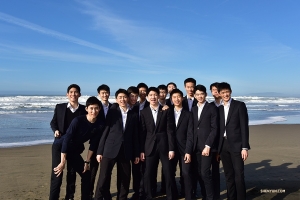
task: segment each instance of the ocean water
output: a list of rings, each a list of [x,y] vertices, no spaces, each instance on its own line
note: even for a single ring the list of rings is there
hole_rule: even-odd
[[[53,112],[56,104],[59,103],[67,102],[66,96],[0,96],[0,148],[23,146],[28,146],[38,144],[48,144],[53,142],[53,134],[50,126],[50,122],[53,116]],[[234,99],[245,102],[248,110],[250,125],[271,124],[300,124],[300,98],[286,97],[268,97],[246,96],[235,96]],[[85,104],[85,102],[89,96],[83,96],[78,99],[80,103]],[[115,98],[111,97],[109,102],[115,102]],[[207,100],[212,101],[213,97],[208,97]]]

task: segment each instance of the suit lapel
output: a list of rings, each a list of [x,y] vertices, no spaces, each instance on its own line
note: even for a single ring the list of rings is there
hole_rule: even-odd
[[[155,127],[155,132],[159,124],[162,114],[162,108],[163,107],[159,106],[157,116]]]
[[[124,133],[123,122],[123,120],[121,110],[119,106],[117,108],[118,114],[118,118],[117,116],[119,124],[121,124],[121,126]]]
[[[184,118],[186,113],[185,110],[182,109],[181,112],[181,114],[180,114],[176,128],[176,131],[177,129],[180,125]],[[175,120],[175,115],[174,118]]]
[[[124,132],[127,128],[129,123],[133,113],[134,112],[129,110],[127,114],[127,117],[125,127],[125,129]]]
[[[227,125],[231,117],[234,110],[235,104],[234,100],[232,98],[230,105],[227,118],[226,125]]]

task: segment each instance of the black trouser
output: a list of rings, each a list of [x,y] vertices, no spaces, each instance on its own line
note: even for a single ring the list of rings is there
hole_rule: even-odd
[[[93,197],[94,193],[94,185],[97,172],[99,167],[99,163],[96,158],[97,154],[96,156],[96,152],[94,152],[90,160],[90,165],[91,177],[91,181],[90,185],[91,183],[90,192],[90,196]]]
[[[138,164],[134,164],[134,160],[131,161],[132,171],[132,185],[134,193],[133,196],[135,200],[136,197],[136,199],[140,196],[139,192],[140,194],[141,181],[142,177],[141,166],[142,168],[141,163],[140,161]]]
[[[84,169],[84,161],[81,156],[80,154],[67,154],[67,168],[71,168],[81,176],[81,199],[85,200],[89,198],[90,180],[90,172],[89,170],[84,173],[82,173]],[[63,173],[61,173],[58,177],[54,173],[53,169],[59,165],[61,161],[61,146],[59,145],[52,145],[52,170],[51,175],[50,194],[49,199],[52,200],[57,200],[59,199],[60,189],[62,182]]]
[[[232,152],[229,145],[228,140],[224,138],[222,148],[220,154],[224,170],[224,172],[226,180],[227,192],[227,196],[229,200],[242,200],[246,199],[246,189],[244,177],[244,161],[243,161],[241,156],[241,152]]]
[[[110,191],[110,188],[111,176],[114,165],[117,163],[117,199],[120,200],[127,200],[128,192],[129,194],[129,189],[131,174],[131,169],[130,160],[129,160],[125,158],[124,149],[122,145],[121,147],[118,154],[116,158],[111,158],[103,157],[101,162],[100,165],[100,172],[98,181],[95,193],[95,200],[100,200],[104,198],[106,200],[110,200],[112,199]]]
[[[171,161],[169,161],[168,154],[168,152],[162,152],[156,147],[150,155],[146,157],[145,163],[146,165],[144,177],[144,185],[145,187],[146,199],[153,199],[152,193],[153,183],[153,175],[155,175],[157,170],[158,165],[158,161],[160,158],[163,168],[166,179],[166,189],[167,199],[173,200],[177,198],[177,186],[176,188],[174,173],[173,173]]]
[[[212,177],[214,193],[214,198],[216,199],[220,199],[220,175],[219,166],[220,162],[218,162],[216,158],[217,154],[217,152],[212,152],[212,168],[211,166],[212,173]]]
[[[207,200],[213,200],[214,198],[214,194],[212,178],[211,171],[212,157],[212,153],[209,154],[209,156],[202,156],[202,151],[198,151],[196,154],[197,164],[198,175],[198,179],[201,189],[201,193],[204,199],[205,198]]]

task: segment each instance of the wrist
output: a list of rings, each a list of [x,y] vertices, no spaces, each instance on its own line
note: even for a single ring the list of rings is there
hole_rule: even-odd
[[[89,165],[90,163],[90,161],[84,161],[84,163]]]

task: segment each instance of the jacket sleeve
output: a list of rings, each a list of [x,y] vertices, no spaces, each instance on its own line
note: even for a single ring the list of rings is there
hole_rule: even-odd
[[[188,122],[187,133],[187,137],[186,146],[185,153],[190,154],[192,154],[194,145],[194,141],[193,124],[193,118],[192,113],[187,113],[189,114],[188,117]]]
[[[210,132],[205,143],[205,145],[207,145],[212,148],[214,144],[215,140],[216,136],[217,138],[218,124],[218,115],[217,111],[213,105],[208,105],[211,107],[209,108],[210,114]]]
[[[50,123],[51,128],[54,133],[56,130],[60,130],[58,129],[58,125],[57,120],[58,122],[57,115],[57,109],[58,105],[56,105],[54,110],[54,114],[52,119]]]
[[[174,116],[171,115],[170,109],[168,109],[167,111],[166,109],[167,119],[167,133],[168,141],[169,151],[175,151],[175,125]]]
[[[74,118],[71,123],[66,132],[65,137],[64,135],[64,140],[62,144],[62,148],[61,153],[67,153],[69,148],[70,142],[76,133],[78,129],[79,125],[79,122],[77,118]]]
[[[105,125],[105,127],[99,143],[97,151],[97,155],[103,155],[104,151],[104,147],[105,143],[106,140],[110,130],[110,126],[111,116],[112,116],[111,114],[111,110],[109,110],[107,114]]]
[[[145,143],[147,132],[147,130],[145,120],[143,113],[144,112],[140,112],[140,121],[139,125],[140,145],[140,151],[144,153],[145,153]]]
[[[134,157],[139,157],[140,155],[140,144],[139,134],[138,130],[139,132],[138,121],[139,123],[138,118],[137,116],[139,116],[135,113],[132,114],[134,114],[133,125],[133,141],[134,149],[133,147],[134,153]]]
[[[242,142],[242,148],[246,148],[250,149],[249,140],[249,123],[248,114],[246,106],[244,102],[241,102],[239,109],[240,123],[241,132]]]

